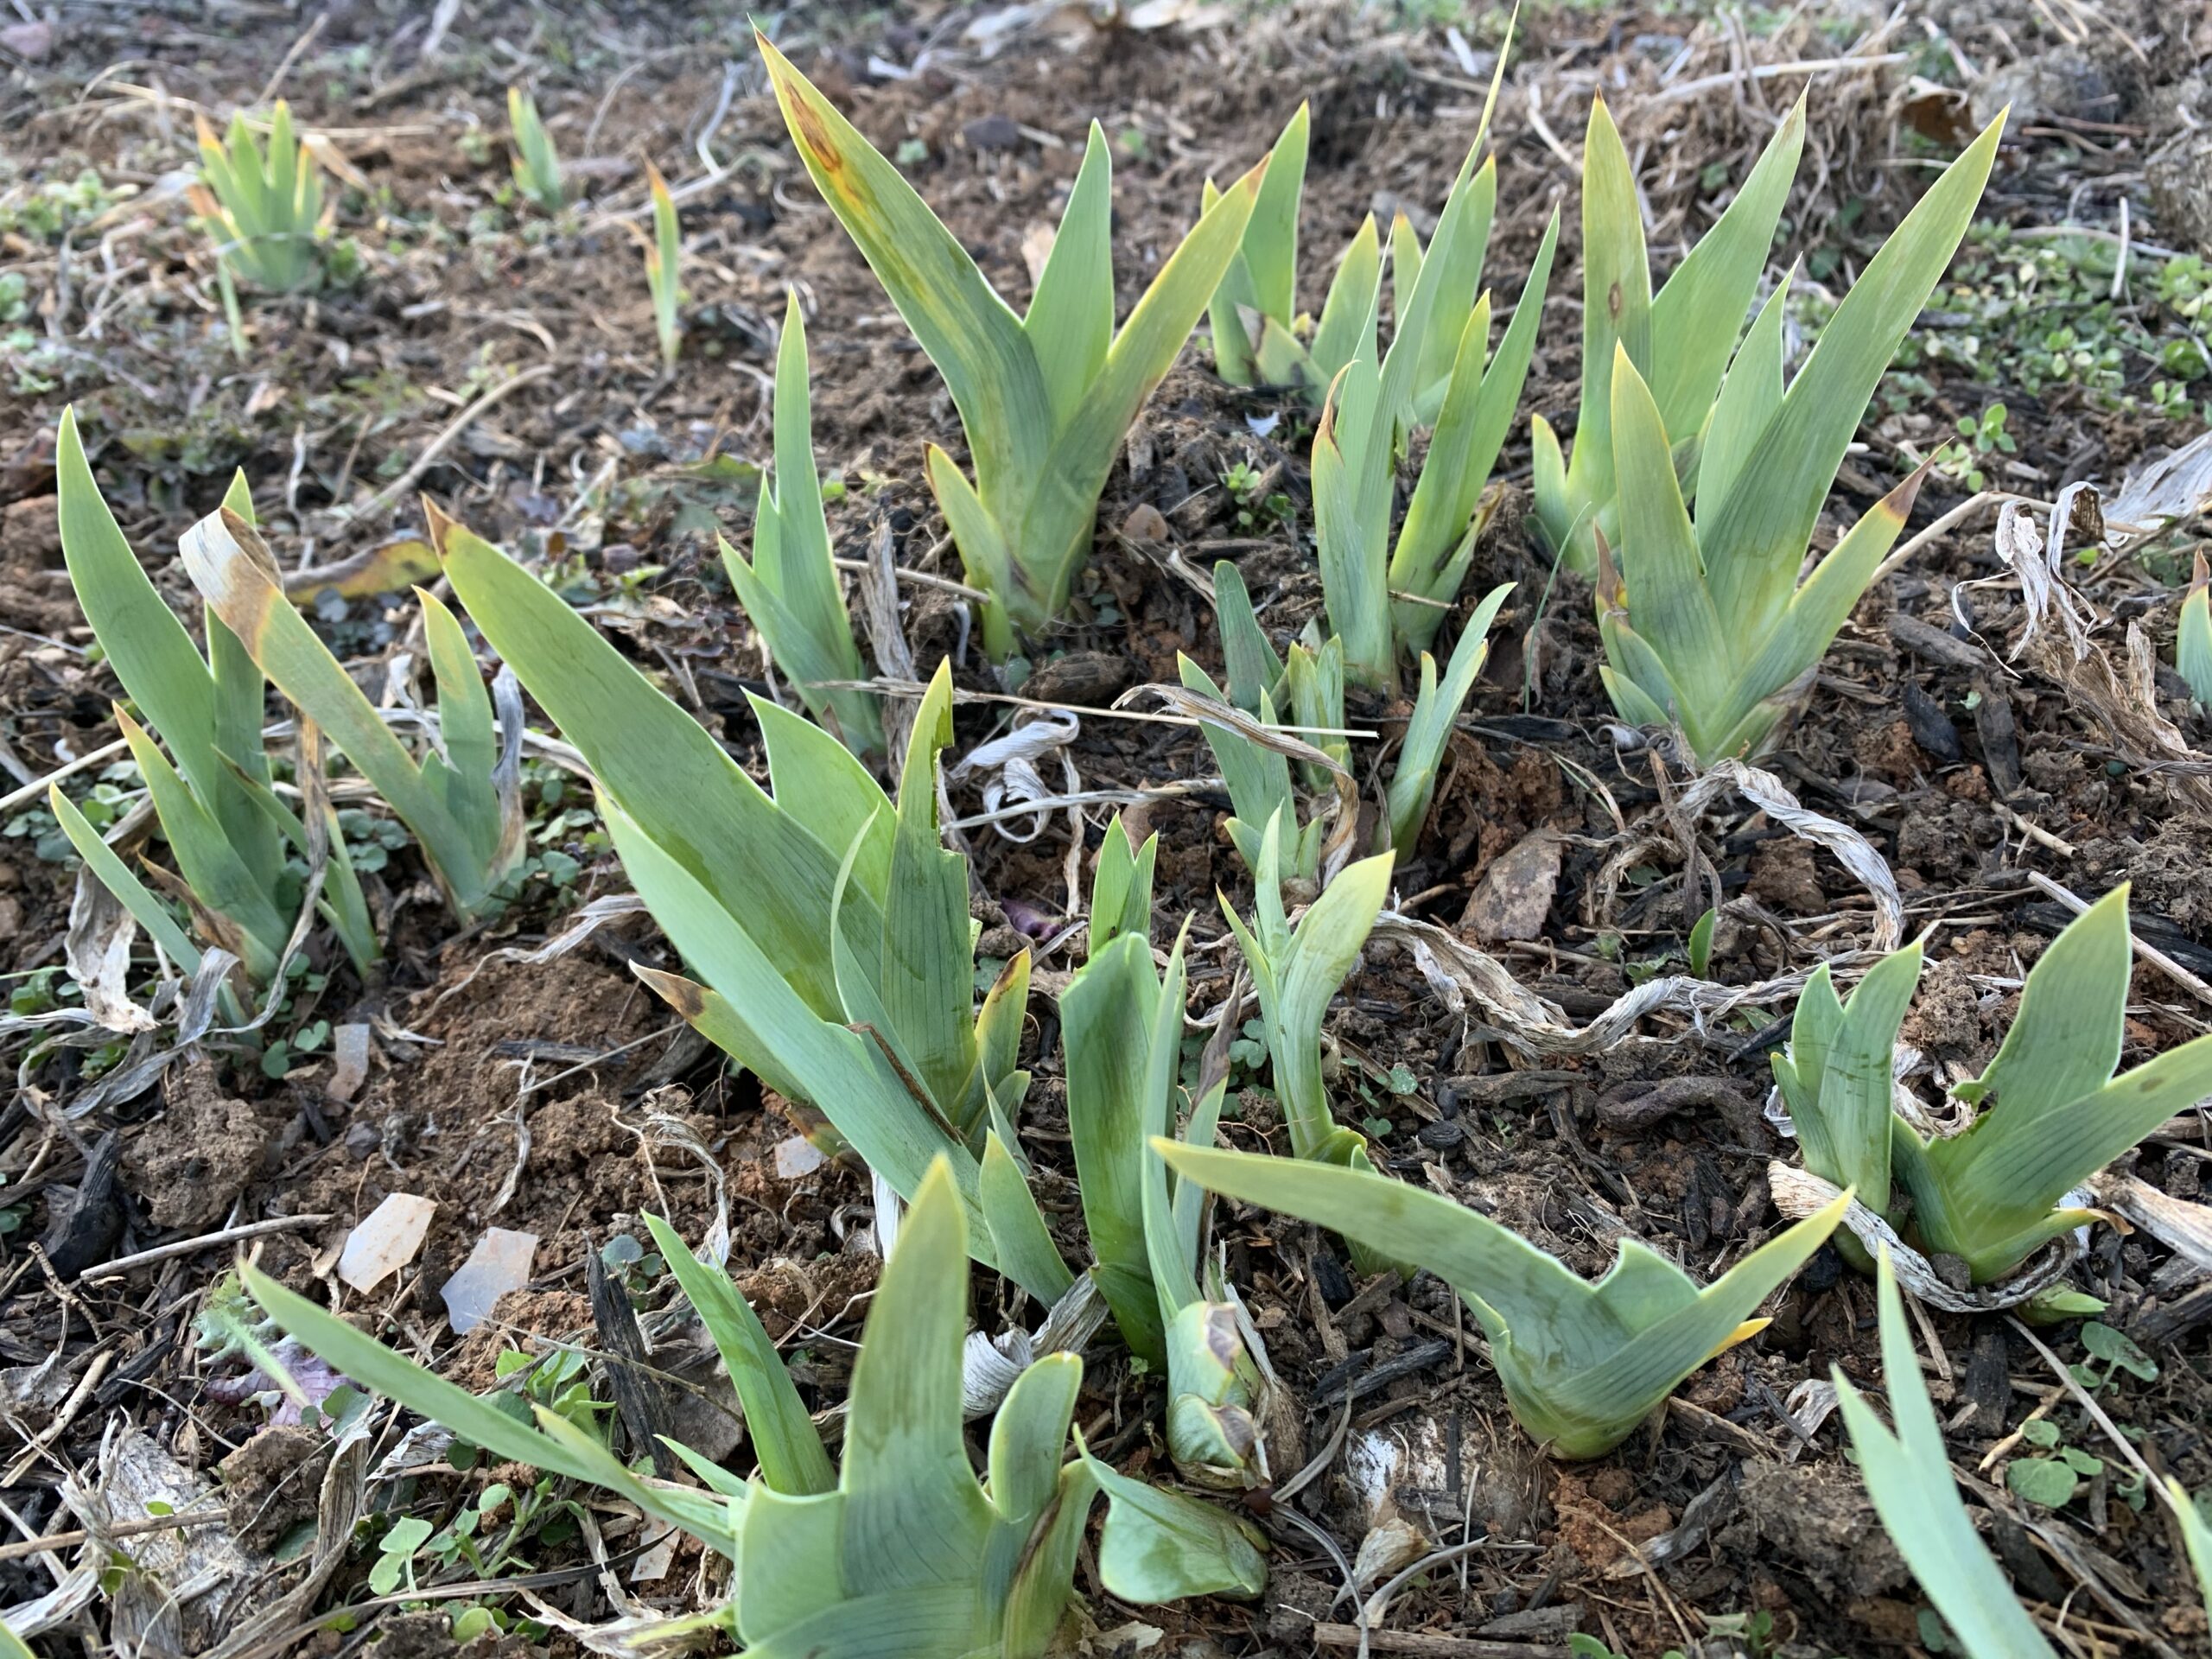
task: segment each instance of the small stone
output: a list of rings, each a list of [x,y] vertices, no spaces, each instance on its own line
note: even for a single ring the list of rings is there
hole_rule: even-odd
[[[963,129],[963,137],[971,148],[979,151],[1003,150],[1011,149],[1022,142],[1023,135],[1019,124],[1004,113],[994,113],[966,123]]]
[[[1128,658],[1116,652],[1077,650],[1040,664],[1022,689],[1023,695],[1039,702],[1098,707],[1111,703],[1134,680],[1133,668]]]
[[[1166,519],[1158,508],[1148,503],[1139,503],[1124,516],[1120,532],[1128,540],[1143,543],[1164,543],[1171,539],[1173,532]]]
[[[0,30],[0,47],[30,62],[42,61],[51,53],[54,41],[54,30],[51,24],[41,20],[13,24]]]
[[[1564,838],[1550,829],[1537,829],[1491,862],[1470,899],[1459,922],[1460,930],[1484,944],[1536,938],[1541,931],[1557,890],[1565,849]]]

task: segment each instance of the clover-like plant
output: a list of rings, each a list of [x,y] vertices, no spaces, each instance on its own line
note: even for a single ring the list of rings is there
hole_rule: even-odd
[[[1188,1182],[1173,1179],[1150,1147],[1155,1135],[1211,1146],[1229,1078],[1225,1048],[1202,1070],[1185,1123],[1179,1081],[1186,982],[1182,938],[1170,955],[1164,979],[1154,969],[1147,938],[1125,931],[1097,948],[1060,998],[1066,1065],[1068,1119],[1086,1225],[1096,1262],[1092,1274],[1132,1351],[1168,1379],[1167,1439],[1171,1457],[1187,1478],[1216,1487],[1253,1487],[1270,1475],[1262,1425],[1275,1402],[1271,1377],[1243,1339],[1237,1307],[1202,1260],[1202,1193]],[[1147,869],[1157,846],[1154,836],[1132,862]],[[1118,819],[1108,832],[1108,844],[1127,840]]]
[[[351,761],[413,833],[450,906],[464,919],[498,909],[508,897],[524,849],[520,794],[522,703],[511,676],[499,681],[499,719],[461,624],[436,597],[417,588],[429,659],[438,693],[436,737],[416,760],[287,597],[274,556],[252,524],[227,506],[194,524],[181,539],[182,563],[208,607],[256,665]],[[442,519],[433,517],[433,537],[442,532]]]
[[[1969,1517],[1953,1479],[1942,1432],[1928,1393],[1886,1248],[1878,1266],[1878,1297],[1883,1367],[1894,1429],[1885,1427],[1860,1392],[1837,1367],[1833,1372],[1838,1401],[1866,1490],[1891,1540],[1969,1659],[2054,1659],[2053,1650],[2020,1604]]]
[[[314,286],[321,277],[318,243],[326,232],[320,169],[305,143],[296,137],[288,104],[279,99],[271,112],[266,151],[256,143],[242,113],[234,114],[225,138],[219,139],[203,117],[196,118],[203,187],[194,197],[195,211],[218,241],[217,252],[226,268],[272,292],[292,292]]]
[[[1700,763],[1759,750],[1795,709],[1820,661],[1902,530],[1924,472],[1916,473],[1863,517],[1800,581],[1824,499],[1877,384],[1964,234],[1996,154],[2001,116],[1939,178],[1870,262],[1827,324],[1800,372],[1784,385],[1783,330],[1787,283],[1763,305],[1706,410],[1701,391],[1733,341],[1737,312],[1694,289],[1681,315],[1632,297],[1642,253],[1620,266],[1605,293],[1626,294],[1618,321],[1601,326],[1586,311],[1586,350],[1610,356],[1611,373],[1593,376],[1586,359],[1584,416],[1575,459],[1602,444],[1611,458],[1598,511],[1576,508],[1574,523],[1592,522],[1605,686],[1623,717],[1639,723],[1678,725]],[[1540,433],[1536,476],[1539,503],[1559,480]],[[1593,143],[1586,199],[1599,187],[1602,147]],[[1753,197],[1757,175],[1728,213]],[[1667,291],[1692,272],[1687,259]],[[1715,244],[1719,226],[1690,257]]]
[[[813,716],[863,758],[878,755],[886,747],[880,706],[874,694],[829,683],[860,680],[865,673],[832,559],[831,543],[811,442],[806,336],[796,291],[789,293],[777,364],[772,416],[773,477],[760,480],[750,560],[718,537],[722,560],[741,604],[778,665]]]
[[[699,1487],[633,1475],[594,1433],[540,1407],[532,1427],[443,1379],[249,1267],[246,1285],[277,1322],[331,1365],[495,1454],[607,1490],[697,1538],[733,1561],[730,1599],[715,1608],[658,1626],[659,1636],[721,1629],[760,1656],[900,1654],[917,1659],[1027,1659],[1048,1649],[1073,1594],[1073,1569],[1094,1497],[1103,1486],[1109,1501],[1098,1545],[1099,1579],[1111,1594],[1143,1604],[1205,1593],[1256,1594],[1264,1584],[1264,1557],[1243,1527],[1212,1506],[1147,1486],[1068,1446],[1084,1363],[1076,1353],[1047,1355],[1020,1374],[997,1411],[980,1481],[964,1446],[961,1365],[968,1296],[963,1211],[949,1170],[935,1167],[918,1189],[870,1308],[853,1371],[840,1465],[830,1455],[760,1322],[719,1268],[697,1260],[664,1224],[652,1229],[664,1254],[718,1345],[740,1397],[759,1470],[747,1479],[671,1441]]]
[[[2173,1116],[2212,1093],[2212,1036],[2196,1038],[2118,1077],[2132,960],[2125,885],[2089,907],[2054,939],[2026,976],[2016,1019],[1981,1077],[1951,1090],[1954,1098],[1980,1109],[1963,1133],[1929,1140],[1892,1111],[1891,1071],[1897,1033],[1919,974],[1922,948],[1915,943],[1872,968],[1847,1002],[1839,1000],[1825,964],[1813,974],[1797,1003],[1788,1050],[1772,1063],[1811,1173],[1855,1190],[1860,1201],[1928,1255],[1958,1257],[1978,1285],[2001,1279],[2050,1240],[2096,1220],[2099,1212],[2063,1205],[2069,1192]],[[1854,1240],[1843,1248],[1864,1267],[1866,1252]]]
[[[86,460],[73,408],[62,416],[56,446],[57,518],[66,564],[87,621],[140,718],[118,709],[118,720],[176,862],[188,909],[203,939],[238,957],[252,981],[265,983],[276,971],[304,897],[302,865],[321,852],[326,876],[316,904],[359,968],[378,956],[376,933],[318,776],[304,779],[313,826],[275,793],[263,736],[266,684],[258,665],[211,606],[205,615],[207,650],[204,658],[143,569],[100,494]],[[48,801],[62,830],[93,873],[187,974],[198,971],[201,950],[161,898],[119,858],[56,786]],[[225,504],[244,524],[251,522],[251,496],[242,473],[232,482]],[[148,722],[175,759],[165,756],[140,722]],[[320,753],[311,732],[302,753]],[[152,878],[175,893],[164,871]]]
[[[507,96],[510,130],[514,148],[511,162],[515,187],[548,215],[559,215],[567,202],[561,162],[531,92],[518,86],[510,86]]]
[[[1455,1288],[1484,1330],[1512,1414],[1529,1433],[1563,1458],[1602,1456],[1632,1432],[1688,1374],[1766,1324],[1751,1317],[1766,1297],[1794,1274],[1837,1225],[1847,1205],[1841,1198],[1755,1249],[1713,1284],[1701,1289],[1681,1269],[1636,1239],[1623,1239],[1613,1267],[1595,1286],[1498,1223],[1437,1193],[1376,1174],[1363,1164],[1350,1166],[1184,1147],[1155,1141],[1170,1168],[1208,1190],[1333,1229],[1380,1259],[1402,1259],[1432,1272]]]
[[[1039,632],[1064,610],[1092,539],[1097,502],[1121,442],[1144,402],[1173,364],[1236,251],[1255,203],[1260,169],[1230,188],[1165,262],[1117,334],[1114,327],[1110,149],[1096,123],[1027,315],[1017,317],[899,171],[757,30],[758,43],[796,147],[820,193],[857,245],[946,384],[968,437],[974,481],[937,445],[926,450],[926,474],[970,581],[991,596],[983,616],[985,647],[996,660],[1012,653],[1017,632]]]
[[[970,1213],[976,1255],[1049,1305],[1071,1285],[1020,1170],[1013,1122],[1029,1082],[1016,1063],[1030,981],[1027,953],[1013,958],[977,1007],[965,860],[940,845],[936,758],[951,737],[950,669],[942,666],[917,710],[895,805],[855,755],[819,727],[762,698],[751,703],[765,739],[772,795],[760,788],[691,716],[650,683],[597,630],[537,577],[468,531],[452,525],[437,539],[452,585],[488,641],[592,766],[613,843],[635,887],[695,977],[639,968],[639,976],[713,1042],[787,1098],[814,1105],[874,1171],[910,1200],[935,1159],[944,1157]]]

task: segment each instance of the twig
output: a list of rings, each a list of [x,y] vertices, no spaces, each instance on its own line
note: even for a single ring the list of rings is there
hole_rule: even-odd
[[[1357,1624],[1321,1622],[1315,1624],[1313,1634],[1316,1645],[1324,1648],[1366,1648],[1375,1652],[1413,1656],[1419,1659],[1567,1659],[1573,1650],[1560,1644],[1460,1637],[1430,1631],[1394,1631],[1366,1630]]]
[[[2001,801],[1992,799],[1991,805],[1997,814],[2023,835],[2063,857],[2070,858],[2075,855],[2077,850],[2072,843],[2033,823]]]
[[[280,61],[254,100],[255,105],[266,105],[274,99],[287,74],[307,48],[319,37],[329,18],[329,12],[326,10],[319,14],[307,29],[296,39]]]
[[[359,503],[335,509],[335,515],[342,523],[366,517],[382,511],[407,493],[429,469],[459,435],[493,406],[522,386],[548,378],[558,365],[543,362],[524,368],[495,386],[491,387],[454,416],[404,473]]]
[[[175,1529],[221,1523],[229,1518],[227,1510],[218,1509],[124,1522],[103,1528],[102,1537],[128,1537]],[[92,1535],[86,1529],[73,1529],[0,1546],[0,1563],[52,1550],[71,1547],[89,1541]]]
[[[83,1271],[78,1282],[88,1284],[120,1277],[137,1268],[193,1253],[205,1248],[313,1226],[333,1219],[333,1214],[324,1213],[272,1217],[226,1229],[214,1233],[158,1246]]]
[[[979,603],[988,603],[991,596],[982,590],[949,578],[908,568],[893,566],[893,575],[899,581],[937,588]],[[865,574],[872,568],[867,560],[833,557],[832,563],[837,569],[858,574]]]
[[[124,752],[127,747],[125,740],[119,739],[83,755],[0,798],[0,812],[4,812],[31,800],[42,798],[49,785],[77,772],[95,766]]]
[[[2010,492],[1983,490],[1938,518],[1884,560],[1867,585],[1873,586],[1905,563],[1912,556],[1939,536],[1986,508],[1996,506],[2007,500],[2025,499]]]
[[[1846,56],[1756,65],[1743,70],[1732,69],[1672,86],[1647,99],[1655,105],[1679,101],[1711,91],[1738,85],[1747,74],[1752,79],[1767,79],[1795,75],[1808,75],[1847,68],[1884,66],[1910,61],[1910,54],[1901,52],[1858,56]]]
[[[683,1028],[683,1023],[679,1020],[650,1032],[645,1035],[578,1062],[556,1073],[525,1084],[519,1092],[525,1096],[582,1071],[598,1066],[660,1038],[671,1035]]]
[[[963,830],[986,826],[1020,817],[1041,817],[1057,810],[1096,805],[1124,805],[1181,798],[1224,786],[1217,777],[1182,781],[1170,786],[1147,788],[1103,788],[1024,800],[991,810],[954,821],[948,828]]]
[[[2208,1005],[2212,1007],[2212,985],[2186,969],[2166,954],[2145,941],[2130,928],[2130,941],[2136,955],[2162,970],[2177,983]],[[2089,904],[2060,884],[2035,871],[2024,871],[2027,880],[2047,896],[2061,903],[2078,915],[2089,910]]]
[[[1081,716],[1196,728],[1207,723],[1192,717],[1038,700],[1011,694],[974,691],[956,687],[951,696],[956,705],[979,702],[1000,703],[1043,711],[1063,711]],[[925,683],[879,677],[867,679],[809,682],[815,690],[862,690],[884,696],[918,698],[929,690]],[[1314,735],[1378,741],[1378,733],[1357,728],[1276,724],[1265,727],[1265,730],[1294,735]]]

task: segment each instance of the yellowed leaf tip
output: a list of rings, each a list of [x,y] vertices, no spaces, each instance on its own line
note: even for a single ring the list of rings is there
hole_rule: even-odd
[[[1881,500],[1875,510],[1891,517],[1901,526],[1911,512],[1918,493],[1933,467],[1936,458],[1932,454]]]
[[[1745,1321],[1738,1326],[1707,1357],[1708,1361],[1758,1334],[1772,1322],[1770,1319],[1762,1317]]]
[[[448,537],[458,522],[444,512],[430,496],[424,493],[419,499],[425,519],[428,537],[433,549],[442,562],[448,556]]]
[[[705,1014],[705,998],[702,988],[684,976],[632,963],[632,971],[643,982],[688,1022],[695,1022]]]

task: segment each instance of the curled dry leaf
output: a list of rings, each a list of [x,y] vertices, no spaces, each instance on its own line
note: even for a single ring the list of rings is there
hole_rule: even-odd
[[[150,1013],[130,1000],[126,985],[132,944],[137,931],[136,921],[119,899],[85,867],[80,867],[72,899],[64,957],[70,973],[82,988],[86,1007],[100,1027],[125,1034],[153,1030],[157,1023]]]
[[[1886,1248],[1900,1283],[1927,1305],[1952,1313],[1986,1313],[2018,1306],[2060,1281],[2081,1250],[2074,1232],[2052,1241],[2044,1249],[2003,1281],[1969,1288],[1955,1285],[1929,1257],[1908,1245],[1884,1218],[1854,1198],[1846,1211],[1842,1224],[1864,1245],[1869,1255],[1878,1259]],[[1770,1185],[1776,1210],[1794,1221],[1814,1213],[1840,1196],[1840,1188],[1803,1169],[1777,1161],[1769,1164]]]
[[[1531,939],[1540,936],[1557,889],[1566,844],[1560,834],[1545,827],[1535,830],[1491,863],[1471,896],[1459,924],[1484,943]]]
[[[1734,789],[1797,836],[1823,846],[1866,888],[1875,903],[1875,929],[1868,949],[1885,953],[1896,950],[1904,938],[1904,911],[1901,894],[1887,862],[1863,835],[1839,821],[1804,807],[1775,774],[1732,759],[1716,763],[1684,789],[1681,809],[1692,818],[1707,810],[1725,790]]]

